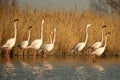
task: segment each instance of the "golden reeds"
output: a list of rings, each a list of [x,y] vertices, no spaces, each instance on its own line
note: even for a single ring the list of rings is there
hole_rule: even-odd
[[[106,15],[89,11],[82,11],[82,12],[78,10],[71,11],[66,11],[63,9],[60,10],[44,9],[39,10],[35,9],[33,10],[29,8],[27,9],[20,9],[16,7],[12,7],[7,10],[7,11],[4,9],[0,7],[1,11],[0,12],[0,46],[2,46],[7,40],[8,39],[12,37],[14,33],[13,21],[15,18],[19,18],[20,20],[18,24],[17,25],[18,32],[17,35],[17,41],[14,50],[14,54],[18,54],[20,51],[16,46],[18,43],[26,39],[28,35],[27,29],[31,24],[33,27],[31,31],[31,37],[30,41],[31,41],[40,37],[40,28],[42,19],[45,19],[44,28],[44,38],[43,43],[48,43],[49,41],[49,34],[53,29],[55,26],[57,29],[57,35],[54,50],[50,53],[53,54],[60,54],[64,53],[66,54],[70,54],[71,49],[74,45],[75,44],[79,42],[84,41],[85,37],[85,28],[88,23],[90,23],[93,25],[89,28],[88,33],[89,31],[89,36],[88,40],[87,45],[85,48],[85,53],[88,46],[97,41],[100,41],[101,39],[101,28],[103,25],[107,25],[108,26],[105,30],[105,34],[106,32],[110,32],[112,33],[109,37],[108,39],[106,51],[108,55],[111,54],[115,55],[115,54],[119,52],[120,48],[119,46],[120,42],[120,35],[119,37],[120,31],[120,26],[119,22],[120,20],[120,16],[116,15]]]

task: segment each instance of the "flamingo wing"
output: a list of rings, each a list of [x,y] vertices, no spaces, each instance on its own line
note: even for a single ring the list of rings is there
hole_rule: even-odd
[[[21,48],[26,48],[28,45],[28,41],[24,41],[22,42],[17,46]]]
[[[51,44],[45,44],[41,47],[41,51],[48,51],[48,52],[52,50],[54,46]]]
[[[46,44],[45,44],[40,47],[40,51],[43,51],[44,47],[48,45]]]
[[[77,44],[72,48],[72,52],[76,50],[80,50],[84,48],[85,44],[82,42]]]
[[[103,47],[101,47],[97,49],[90,54],[95,54],[99,56],[104,52],[105,48]]]
[[[15,38],[11,38],[7,40],[6,44],[1,47],[8,47],[12,48],[15,44]]]
[[[96,42],[90,47],[96,49],[100,47],[102,44],[101,42]]]
[[[78,51],[80,51],[85,47],[85,43],[84,42],[81,42],[80,44],[79,42]]]
[[[38,40],[34,40],[31,44],[30,46],[33,48],[39,49],[42,44],[42,40],[40,39],[36,39]]]

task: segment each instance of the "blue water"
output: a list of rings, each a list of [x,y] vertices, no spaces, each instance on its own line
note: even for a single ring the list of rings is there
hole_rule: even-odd
[[[15,56],[16,57],[10,58],[10,61],[5,61],[5,59],[4,58],[0,58],[0,80],[120,80],[120,58],[114,58],[100,59],[100,63],[96,62],[95,63],[91,61],[86,58],[82,58],[64,57],[65,58],[59,57],[55,57],[43,58],[39,57],[33,58],[32,56],[28,58],[29,57],[23,58],[19,58]]]

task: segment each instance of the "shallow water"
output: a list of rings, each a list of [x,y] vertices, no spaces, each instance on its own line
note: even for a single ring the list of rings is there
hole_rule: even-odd
[[[10,61],[8,61],[4,58],[0,57],[0,80],[120,80],[120,58],[102,58],[99,63],[97,62],[93,63],[92,61],[87,58],[89,57],[84,58],[80,57],[79,58],[75,57],[52,57],[46,58],[36,57],[36,58],[31,56],[27,57],[19,57],[15,56],[11,58],[10,57]]]

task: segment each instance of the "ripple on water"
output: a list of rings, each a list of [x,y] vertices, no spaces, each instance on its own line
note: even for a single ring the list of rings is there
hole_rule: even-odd
[[[9,80],[7,79],[12,80],[119,80],[120,78],[119,73],[120,75],[120,66],[119,62],[118,64],[101,64],[93,63],[93,64],[77,62],[77,63],[74,61],[70,61],[72,62],[67,63],[67,60],[64,64],[64,61],[58,62],[60,63],[51,63],[53,62],[49,63],[49,62],[44,63],[40,62],[35,64],[36,65],[32,65],[32,61],[31,63],[25,63],[17,62],[11,63],[8,67],[8,63],[6,67],[6,64],[0,64],[0,80]]]

